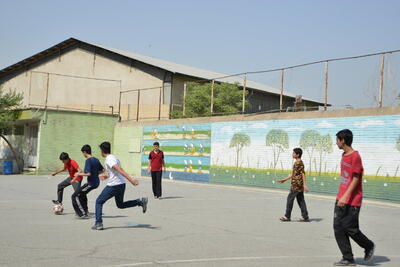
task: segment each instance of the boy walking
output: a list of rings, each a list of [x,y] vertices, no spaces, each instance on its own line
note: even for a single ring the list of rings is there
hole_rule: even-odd
[[[114,196],[117,207],[121,209],[129,208],[130,207],[141,206],[144,214],[146,212],[148,199],[144,197],[140,199],[132,200],[124,202],[125,184],[125,178],[134,186],[138,186],[138,181],[125,172],[122,168],[120,162],[117,157],[111,154],[111,144],[108,142],[103,142],[100,146],[102,156],[105,157],[105,167],[107,174],[100,174],[100,179],[104,180],[108,179],[107,185],[98,197],[96,201],[96,220],[95,225],[91,228],[94,230],[103,230],[102,209],[105,202]]]
[[[52,173],[52,177],[63,171],[68,170],[69,174],[69,177],[64,180],[60,183],[58,184],[57,191],[57,200],[53,200],[51,201],[55,204],[62,204],[63,198],[63,189],[71,185],[72,185],[75,192],[79,189],[81,184],[82,176],[75,176],[75,173],[80,172],[82,171],[79,167],[78,163],[74,160],[69,158],[69,157],[68,153],[62,152],[60,155],[59,159],[61,160],[64,165],[64,167]]]
[[[365,249],[364,261],[368,262],[372,261],[375,247],[374,243],[365,236],[359,229],[359,214],[362,202],[363,193],[362,192],[362,186],[363,166],[359,152],[352,149],[353,135],[349,129],[340,130],[336,135],[336,143],[339,149],[343,150],[341,162],[341,181],[336,199],[334,214],[334,231],[336,240],[343,257],[339,262],[334,263],[335,266],[352,266],[356,265],[354,260],[351,246],[349,236],[361,247]]]
[[[296,160],[293,166],[293,170],[291,175],[278,181],[279,183],[283,183],[291,178],[291,187],[290,192],[287,198],[287,203],[285,216],[281,217],[280,220],[285,222],[291,220],[291,214],[293,206],[294,199],[296,198],[299,206],[301,210],[302,218],[298,219],[298,221],[303,222],[308,222],[309,218],[307,209],[304,197],[304,191],[309,192],[306,182],[306,178],[304,169],[304,165],[301,159],[302,153],[303,153],[301,148],[293,149],[292,157]]]
[[[101,164],[98,159],[92,156],[91,147],[88,145],[84,145],[81,149],[82,154],[86,159],[85,163],[84,172],[79,172],[75,173],[75,177],[80,176],[87,176],[87,182],[72,194],[71,199],[72,197],[72,202],[76,215],[76,219],[89,219],[88,211],[87,198],[87,194],[98,187],[100,183],[99,178],[99,174],[105,170]]]
[[[148,171],[151,172],[152,182],[152,188],[154,196],[155,199],[159,199],[162,195],[162,188],[161,184],[162,180],[162,173],[163,167],[165,171],[164,153],[159,148],[159,144],[160,143],[156,142],[152,145],[154,149],[149,153],[149,156]]]

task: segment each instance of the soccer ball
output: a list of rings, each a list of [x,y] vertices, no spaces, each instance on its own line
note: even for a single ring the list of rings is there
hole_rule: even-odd
[[[59,215],[61,215],[63,211],[63,206],[60,204],[56,204],[53,208],[53,210],[54,214]]]

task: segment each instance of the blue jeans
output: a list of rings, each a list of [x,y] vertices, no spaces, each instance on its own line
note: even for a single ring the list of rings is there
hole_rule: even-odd
[[[125,184],[126,183],[114,186],[106,186],[96,200],[96,224],[98,224],[102,223],[102,208],[104,203],[108,200],[113,197],[115,197],[115,202],[117,207],[121,209],[138,206],[142,206],[142,201],[139,199],[127,201],[125,202],[123,201],[126,184],[125,186]]]

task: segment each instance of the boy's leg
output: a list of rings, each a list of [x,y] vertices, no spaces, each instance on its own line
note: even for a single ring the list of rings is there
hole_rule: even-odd
[[[348,215],[343,223],[347,233],[359,246],[365,249],[370,249],[374,246],[372,241],[367,238],[359,229],[359,217],[360,207],[350,206],[349,208]]]
[[[286,218],[290,219],[293,206],[294,199],[296,198],[297,192],[295,190],[291,189],[290,188],[290,193],[288,194],[287,201],[285,216]]]
[[[156,173],[155,171],[151,171],[152,182],[152,186],[153,194],[156,198],[157,197],[157,193],[156,188],[157,184],[156,181],[157,183],[156,179],[157,181]]]
[[[71,198],[73,207],[77,216],[82,217],[84,214],[84,210],[81,202],[79,198],[81,193],[82,193],[82,188],[80,187],[72,194]]]
[[[301,212],[303,219],[308,220],[309,218],[306,203],[305,204],[304,192],[298,192],[296,198],[299,206],[301,210]]]
[[[58,184],[57,189],[57,193],[58,199],[57,199],[59,203],[62,203],[63,199],[63,192],[64,188],[69,186],[70,185],[71,185],[70,181],[72,180],[71,177],[69,177],[67,178]]]
[[[88,207],[87,202],[88,202],[87,198],[87,194],[94,189],[98,187],[94,187],[86,183],[81,188],[81,192],[79,196],[79,199],[82,206],[86,215],[88,215]]]
[[[116,186],[106,186],[96,200],[96,207],[95,211],[96,215],[96,225],[101,224],[102,224],[102,208],[104,203],[115,195],[115,191],[114,187]]]
[[[349,236],[346,231],[346,222],[348,219],[348,211],[349,207],[350,206],[346,205],[342,207],[337,206],[337,202],[335,203],[334,216],[334,232],[336,241],[343,256],[343,259],[347,260],[352,261],[354,260],[351,246]]]
[[[125,202],[123,201],[125,189],[125,184],[120,184],[122,185],[113,186],[116,188],[115,201],[116,204],[118,208],[123,209],[138,206],[142,206],[142,201],[139,199],[127,201]]]
[[[81,186],[81,184],[82,180],[80,181],[78,181],[72,184],[74,191],[77,191]]]
[[[160,171],[156,173],[156,189],[157,197],[161,197],[162,195],[162,185],[161,187],[162,179],[162,171]]]

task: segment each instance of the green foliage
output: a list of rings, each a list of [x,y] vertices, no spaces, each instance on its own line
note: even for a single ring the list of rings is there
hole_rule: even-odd
[[[20,111],[16,109],[21,105],[23,97],[22,94],[11,92],[4,93],[4,92],[0,86],[0,134],[2,134],[8,129],[11,127],[13,121],[15,121],[20,115]]]
[[[235,133],[231,139],[229,147],[231,148],[235,148],[237,156],[236,159],[236,166],[238,169],[239,165],[240,153],[244,146],[250,146],[251,142],[250,136],[246,135],[248,134],[240,133]]]
[[[268,132],[268,133],[266,137],[266,146],[268,146],[272,147],[273,151],[273,168],[275,169],[279,159],[280,154],[286,149],[289,147],[289,137],[287,132],[281,129],[273,129]]]
[[[397,150],[400,151],[400,134],[398,138],[397,137],[396,146]]]
[[[319,173],[323,172],[322,171],[322,162],[327,153],[332,153],[333,149],[333,142],[331,136],[328,134],[322,136],[318,131],[314,130],[306,130],[301,134],[300,141],[300,147],[304,149],[308,153],[310,161],[309,162],[309,170],[311,171],[312,160],[314,152],[318,152],[319,156]]]
[[[185,116],[181,110],[174,110],[170,113],[172,118],[183,118],[211,116],[211,83],[188,83],[185,102]],[[213,114],[224,115],[236,114],[242,112],[242,103],[243,91],[240,89],[239,84],[219,83],[214,83],[214,99]],[[245,107],[249,108],[249,101],[245,100]],[[248,93],[246,90],[246,97]]]

